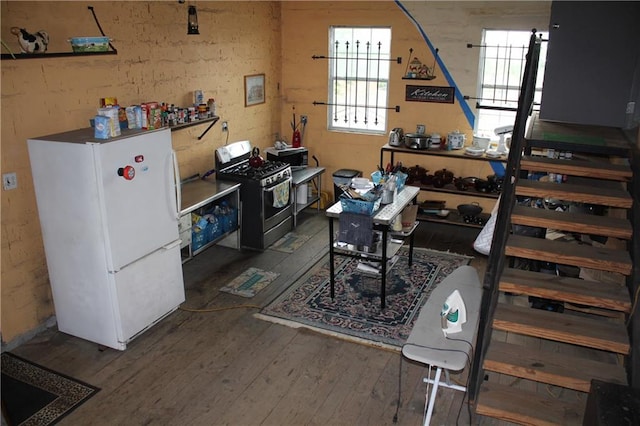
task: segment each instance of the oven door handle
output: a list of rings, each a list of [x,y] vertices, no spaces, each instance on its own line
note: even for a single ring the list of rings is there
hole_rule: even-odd
[[[264,192],[272,192],[281,184],[287,182],[289,182],[290,185],[289,185],[291,188],[292,177],[288,177],[287,179],[277,183],[272,186],[272,187],[264,189]]]

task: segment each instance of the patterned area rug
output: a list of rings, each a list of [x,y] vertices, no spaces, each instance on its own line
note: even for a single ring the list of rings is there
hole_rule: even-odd
[[[301,246],[311,238],[309,235],[299,234],[294,233],[296,232],[290,232],[286,234],[272,245],[268,248],[278,251],[287,253],[291,253]]]
[[[257,268],[251,267],[220,289],[221,291],[248,298],[252,297],[276,279],[280,275],[277,273],[265,271]]]
[[[328,256],[257,315],[258,318],[295,327],[305,327],[330,335],[371,345],[386,347],[399,350],[407,338],[420,311],[433,289],[456,268],[470,263],[471,257],[419,248],[414,248],[413,265],[408,267],[408,247],[403,247],[399,253],[399,258],[387,277],[386,308],[380,309],[380,278],[362,275],[357,269],[359,260],[335,255],[335,299],[331,300]]]
[[[4,352],[1,356],[2,396],[3,412],[8,418],[9,425],[53,425],[97,393],[100,389],[38,365],[8,352]]]

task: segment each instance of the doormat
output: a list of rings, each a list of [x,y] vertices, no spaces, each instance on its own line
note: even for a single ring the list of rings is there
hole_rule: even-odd
[[[359,260],[338,255],[334,256],[335,272],[335,299],[330,298],[330,276],[328,256],[324,257],[314,268],[255,316],[261,319],[297,328],[304,327],[329,335],[365,344],[399,350],[408,337],[421,308],[435,287],[455,269],[470,262],[472,257],[420,248],[414,248],[412,267],[408,265],[408,247],[402,247],[397,262],[387,275],[386,308],[380,309],[380,278],[364,275],[358,271]]]
[[[55,424],[98,392],[100,389],[49,369],[7,352],[1,354],[1,380],[3,413],[7,418],[10,425],[51,425]]]
[[[302,234],[297,234],[294,232],[289,232],[282,237],[272,245],[268,248],[278,251],[288,253],[292,253],[306,242],[311,238],[311,236]]]
[[[220,289],[220,291],[225,292],[239,296],[249,298],[253,297],[261,290],[267,286],[279,276],[279,273],[264,271],[257,268],[251,267]]]

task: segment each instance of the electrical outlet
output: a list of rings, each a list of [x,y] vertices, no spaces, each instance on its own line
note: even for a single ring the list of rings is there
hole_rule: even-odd
[[[3,174],[3,189],[6,190],[11,190],[17,188],[17,177],[16,173],[5,173],[7,174]]]
[[[304,125],[308,124],[307,123],[308,118],[307,115],[301,115],[300,118],[302,124]]]
[[[229,122],[226,121],[222,122],[221,127],[222,125],[222,130],[223,132],[227,132],[228,130],[228,123]]]

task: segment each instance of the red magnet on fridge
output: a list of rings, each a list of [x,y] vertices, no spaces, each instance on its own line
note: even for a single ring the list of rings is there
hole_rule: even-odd
[[[134,157],[134,161],[137,163],[140,163],[144,161],[144,156],[142,155],[137,155]]]
[[[123,168],[119,168],[117,172],[118,176],[122,176],[123,177],[127,180],[132,180],[135,176],[135,171],[134,167],[128,165]]]

